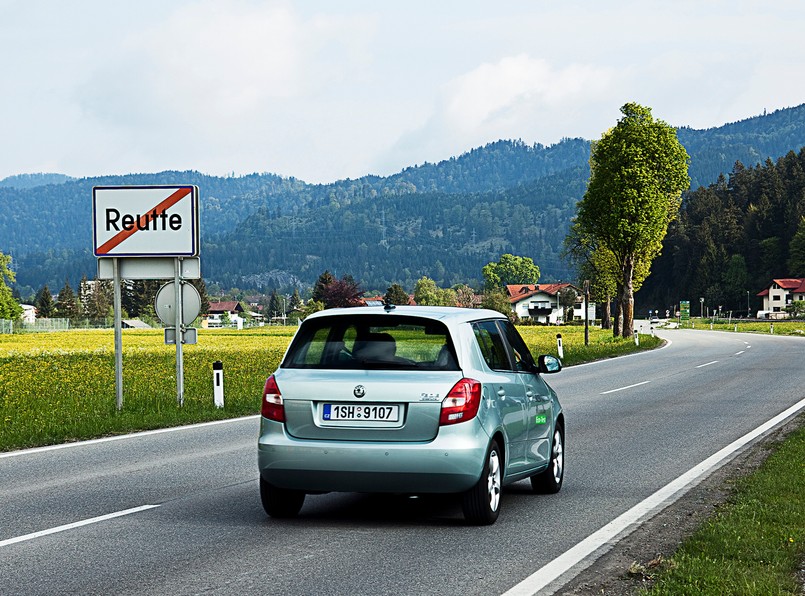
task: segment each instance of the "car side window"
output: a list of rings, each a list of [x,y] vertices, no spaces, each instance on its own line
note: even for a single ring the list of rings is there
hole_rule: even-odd
[[[505,346],[504,341],[499,329],[494,321],[483,321],[472,324],[476,340],[483,356],[483,357],[490,369],[495,370],[512,370]]]
[[[512,351],[512,356],[514,360],[514,369],[521,372],[537,372],[537,366],[530,351],[514,325],[509,321],[499,321],[503,328],[505,336],[508,341]]]

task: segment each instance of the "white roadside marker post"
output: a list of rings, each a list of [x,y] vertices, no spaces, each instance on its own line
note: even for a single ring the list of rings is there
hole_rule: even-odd
[[[221,361],[215,361],[213,364],[213,383],[214,403],[217,408],[223,408],[224,406],[223,369],[223,365]]]

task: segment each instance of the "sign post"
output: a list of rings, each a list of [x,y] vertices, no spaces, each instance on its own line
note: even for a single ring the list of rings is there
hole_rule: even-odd
[[[118,258],[113,258],[114,280],[113,284],[114,288],[114,332],[115,354],[115,372],[116,394],[116,407],[119,412],[122,408],[123,401],[122,364],[122,301],[121,292],[120,271]]]
[[[690,321],[690,302],[686,300],[682,300],[680,303],[680,322],[685,321]]]
[[[183,368],[183,344],[188,343],[196,343],[195,328],[186,328],[200,313],[201,300],[198,290],[193,286],[183,281],[179,272],[181,259],[177,258],[174,280],[163,285],[156,294],[154,307],[157,315],[164,324],[169,326],[165,328],[165,344],[176,344],[177,404],[181,407],[184,401]]]
[[[123,402],[122,381],[122,318],[121,279],[173,279],[175,290],[173,294],[173,309],[175,320],[177,399],[179,406],[183,406],[183,350],[185,327],[183,312],[183,279],[200,279],[198,187],[190,185],[160,186],[99,186],[93,188],[93,233],[94,253],[98,260],[98,279],[114,279],[115,370],[117,410],[121,410]]]

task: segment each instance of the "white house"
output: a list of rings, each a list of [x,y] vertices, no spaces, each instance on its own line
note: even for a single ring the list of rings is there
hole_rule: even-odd
[[[769,318],[784,318],[789,315],[785,312],[785,307],[793,303],[794,301],[805,300],[805,278],[783,278],[779,279],[773,279],[770,285],[756,295],[762,299],[763,303],[761,313],[768,313]]]
[[[22,310],[23,308],[22,321],[24,323],[35,323],[36,319],[36,310],[35,306],[27,304],[21,304]]]
[[[542,323],[557,324],[564,322],[563,308],[559,302],[559,293],[566,288],[572,289],[576,293],[576,298],[573,308],[573,320],[584,319],[584,311],[583,292],[569,283],[554,283],[552,284],[517,284],[507,285],[506,288],[513,310],[520,320],[531,320]],[[588,303],[588,320],[595,320],[595,303]]]
[[[222,327],[224,314],[229,318],[229,324],[242,330],[244,321],[243,315],[244,311],[243,306],[237,301],[224,301],[222,302],[210,303],[210,307],[206,318],[203,323],[206,323],[205,327],[212,328]]]

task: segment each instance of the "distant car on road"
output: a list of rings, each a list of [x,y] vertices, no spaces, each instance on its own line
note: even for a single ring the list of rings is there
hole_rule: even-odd
[[[267,379],[264,391],[258,451],[262,505],[272,517],[292,517],[298,515],[307,494],[335,491],[409,494],[454,493],[460,496],[465,519],[474,524],[493,524],[499,515],[502,486],[529,478],[534,492],[555,493],[560,490],[564,475],[565,419],[557,396],[542,375],[561,371],[561,361],[547,354],[535,360],[514,326],[504,315],[490,310],[439,307],[377,306],[327,310],[308,316],[300,326],[277,371]]]
[[[658,316],[655,315],[650,318],[650,323],[653,324],[659,324],[660,320]]]

